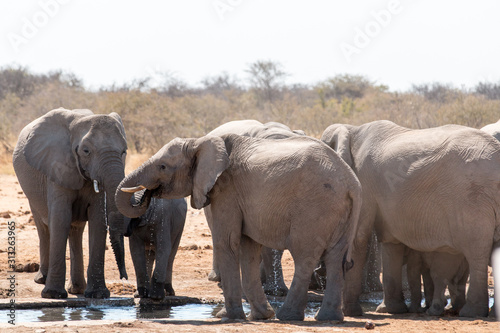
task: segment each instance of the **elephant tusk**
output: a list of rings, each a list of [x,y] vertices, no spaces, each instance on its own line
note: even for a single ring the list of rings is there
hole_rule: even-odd
[[[100,191],[99,192],[98,182],[97,180],[93,180],[94,189],[95,193],[99,193]]]
[[[140,191],[144,189],[146,189],[146,187],[145,187],[141,185],[135,187],[121,188],[121,191],[129,193],[134,193]]]

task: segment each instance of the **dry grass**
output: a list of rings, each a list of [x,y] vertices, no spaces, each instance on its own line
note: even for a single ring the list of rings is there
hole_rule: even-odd
[[[134,154],[128,153],[130,154],[127,154],[125,170],[125,174],[127,175],[128,174],[139,167],[142,164],[152,156],[149,154]]]

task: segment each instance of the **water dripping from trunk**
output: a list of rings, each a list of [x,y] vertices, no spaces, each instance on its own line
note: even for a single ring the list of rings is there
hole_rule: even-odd
[[[106,229],[108,232],[109,230],[108,218],[107,211],[107,196],[105,191],[104,194],[104,213]]]

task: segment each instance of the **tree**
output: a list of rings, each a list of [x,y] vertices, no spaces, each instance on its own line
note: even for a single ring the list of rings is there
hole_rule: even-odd
[[[250,74],[250,82],[252,87],[264,101],[273,102],[280,94],[284,79],[288,74],[282,69],[283,67],[280,63],[267,60],[259,60],[249,66],[249,68],[245,71]]]

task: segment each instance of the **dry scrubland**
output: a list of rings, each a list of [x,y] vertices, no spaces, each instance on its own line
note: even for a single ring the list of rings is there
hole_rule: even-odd
[[[238,81],[226,74],[204,79],[198,87],[191,87],[168,73],[158,73],[155,80],[164,82],[153,86],[150,77],[120,86],[103,87],[98,90],[85,89],[81,81],[73,75],[61,72],[34,74],[23,68],[0,68],[0,150],[2,154],[0,172],[13,172],[10,163],[10,154],[20,130],[29,122],[54,108],[88,108],[97,113],[118,112],[122,118],[128,135],[129,152],[150,155],[174,137],[197,137],[203,135],[224,122],[241,119],[256,119],[262,122],[275,121],[281,122],[294,129],[301,129],[311,136],[319,137],[325,128],[332,123],[347,123],[358,125],[375,120],[386,119],[411,128],[424,128],[453,123],[479,128],[500,118],[500,84],[481,83],[471,89],[458,89],[448,84],[434,83],[418,85],[405,92],[391,92],[388,87],[370,81],[362,76],[340,75],[313,85],[284,85],[283,80],[286,74],[279,63],[259,61],[248,67],[248,79]]]
[[[356,125],[379,119],[387,119],[411,128],[423,128],[452,123],[479,128],[500,118],[500,85],[484,83],[468,90],[437,83],[417,86],[406,92],[390,92],[388,88],[358,76],[340,75],[311,86],[282,84],[285,74],[278,64],[269,62],[257,62],[249,67],[249,80],[240,82],[224,74],[204,80],[198,88],[190,87],[170,75],[164,75],[164,84],[152,86],[149,79],[140,80],[121,86],[108,87],[93,91],[84,88],[81,82],[71,74],[62,73],[34,74],[22,68],[0,68],[0,179],[3,184],[0,194],[0,212],[8,213],[0,216],[1,234],[5,233],[7,220],[16,219],[19,250],[16,260],[20,263],[38,262],[38,247],[23,245],[37,242],[36,228],[30,219],[27,201],[13,175],[11,156],[19,131],[29,122],[54,108],[88,108],[97,113],[117,112],[121,115],[127,132],[129,149],[127,172],[134,169],[166,143],[175,137],[199,137],[226,121],[253,118],[262,122],[279,121],[295,129],[302,129],[311,136],[319,137],[327,126],[333,123],[348,123]],[[112,331],[191,332],[197,331],[218,332],[333,331],[364,331],[365,320],[372,320],[376,325],[375,331],[396,332],[426,331],[485,332],[498,331],[500,324],[490,319],[471,319],[446,316],[437,318],[420,314],[388,315],[369,312],[365,317],[347,317],[344,324],[318,323],[309,318],[303,323],[284,323],[273,320],[262,322],[241,322],[221,324],[220,320],[193,321],[143,320],[110,322],[91,321],[42,324],[38,323],[17,327],[2,326],[5,320],[0,320],[0,332],[9,327],[14,332],[40,331],[53,332],[93,332],[98,328]],[[174,286],[178,295],[218,300],[222,300],[221,290],[206,278],[211,266],[212,253],[210,235],[202,212],[190,209],[174,269]],[[135,276],[127,248],[128,292],[122,293],[124,286],[118,278],[115,262],[109,250],[106,256],[106,281],[114,296],[130,297],[135,283]],[[33,273],[18,273],[17,280],[20,299],[32,297],[37,301],[43,286],[33,283]],[[286,282],[290,284],[293,268],[290,256],[286,255],[283,264]],[[6,263],[0,260],[0,287],[5,285]],[[87,233],[84,232],[84,254],[88,253]]]

